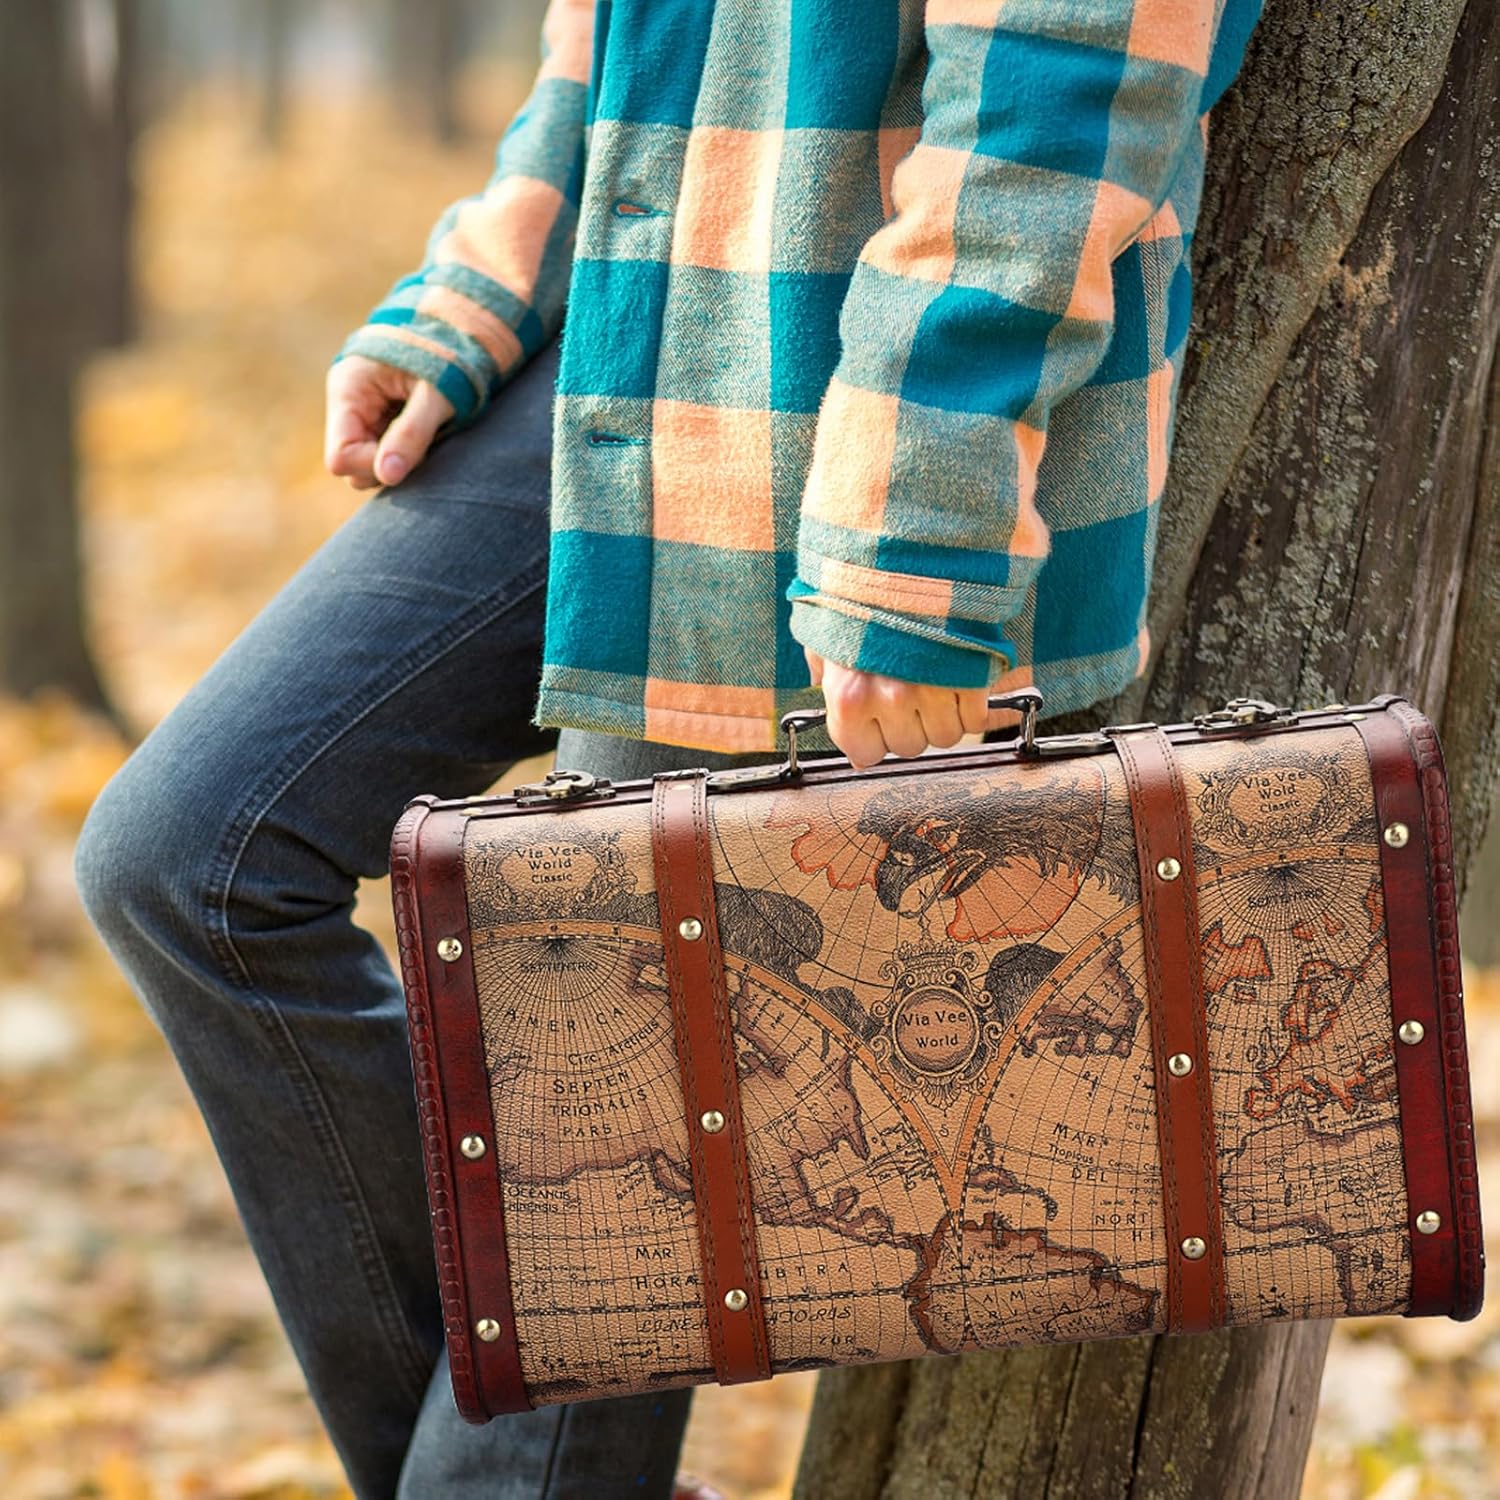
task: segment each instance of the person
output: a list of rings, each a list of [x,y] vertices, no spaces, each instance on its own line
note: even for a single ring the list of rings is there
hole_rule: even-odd
[[[312,1395],[359,1497],[670,1496],[689,1391],[541,1409],[470,1428],[457,1417],[448,1385],[399,984],[377,942],[351,920],[357,881],[385,873],[390,827],[413,794],[473,795],[555,740],[557,763],[620,779],[686,765],[730,766],[772,759],[780,713],[822,703],[829,717],[819,748],[864,766],[1011,722],[987,695],[1034,685],[1051,714],[1099,702],[1143,672],[1150,648],[1145,609],[1192,295],[1188,257],[1203,178],[1207,115],[1240,66],[1259,0],[551,0],[535,86],[501,142],[490,182],[441,217],[419,267],[352,334],[328,373],[327,467],[369,496],[130,756],[91,809],[75,859],[85,907],[173,1049],[203,1113]]]

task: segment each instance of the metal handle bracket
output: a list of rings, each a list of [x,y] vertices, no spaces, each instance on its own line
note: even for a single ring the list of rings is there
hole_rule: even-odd
[[[1027,755],[1037,755],[1035,723],[1044,698],[1038,689],[1023,689],[1011,692],[989,695],[987,709],[1006,708],[1020,709],[1022,719],[1018,734],[1013,744],[1018,751]],[[814,728],[826,722],[827,710],[821,709],[791,710],[781,717],[780,726],[787,739],[787,756],[778,773],[778,779],[787,780],[799,778],[802,770],[798,757],[797,734],[802,730]]]

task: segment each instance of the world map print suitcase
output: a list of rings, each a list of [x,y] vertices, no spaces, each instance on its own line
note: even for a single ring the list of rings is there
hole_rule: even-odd
[[[1483,1259],[1444,764],[1433,725],[1401,694],[1300,712],[1245,698],[1187,722],[1038,737],[1039,693],[994,698],[1022,715],[1016,738],[854,769],[843,758],[797,759],[794,714],[784,763],[723,772],[683,771],[613,785],[567,769],[508,795],[411,802],[393,832],[391,874],[455,1401],[472,1422],[546,1403],[985,1348],[1369,1314],[1473,1316],[1481,1306]]]

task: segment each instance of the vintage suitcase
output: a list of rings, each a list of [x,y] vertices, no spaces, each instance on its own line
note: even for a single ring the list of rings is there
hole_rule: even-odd
[[[1473,1316],[1481,1306],[1483,1261],[1444,766],[1432,724],[1400,695],[1300,712],[1245,698],[1186,723],[1122,725],[1073,736],[1037,736],[1037,692],[994,699],[1022,712],[1016,739],[853,770],[845,759],[797,760],[794,731],[785,763],[747,770],[679,772],[613,786],[567,771],[507,796],[411,802],[393,833],[393,889],[452,1377],[459,1410],[474,1421],[544,1403],[981,1348],[1365,1314]]]

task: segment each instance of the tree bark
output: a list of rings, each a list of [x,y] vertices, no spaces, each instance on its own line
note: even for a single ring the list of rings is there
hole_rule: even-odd
[[[1438,725],[1449,775],[1459,893],[1488,815],[1500,750],[1500,371],[1500,33],[1490,0],[1438,0],[1420,7],[1369,7],[1364,0],[1270,0],[1237,85],[1213,115],[1210,169],[1195,247],[1196,311],[1152,588],[1153,661],[1146,678],[1109,703],[1045,721],[1049,733],[1148,719],[1174,722],[1243,692],[1302,707],[1402,691]],[[1210,1496],[1281,1500],[1299,1492],[1331,1324],[1302,1321],[1199,1334],[1044,1346],[823,1373],[795,1490],[802,1500],[942,1500],[963,1496],[1156,1500]]]
[[[60,688],[97,707],[106,702],[86,644],[82,620],[73,428],[73,381],[94,320],[87,289],[91,262],[85,236],[87,179],[79,123],[80,83],[68,60],[67,9],[50,0],[17,0],[0,53],[0,454],[0,689],[26,695],[46,686]]]

